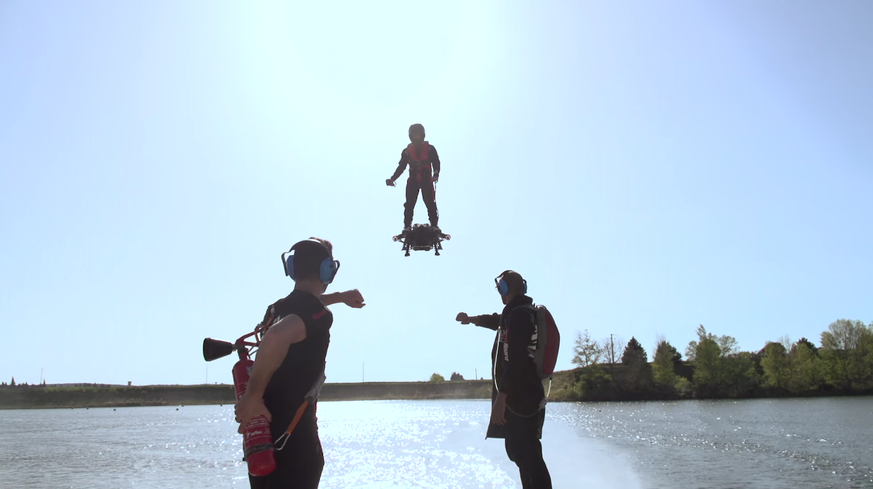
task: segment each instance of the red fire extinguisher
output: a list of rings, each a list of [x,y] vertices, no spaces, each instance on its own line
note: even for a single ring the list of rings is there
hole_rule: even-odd
[[[250,421],[244,428],[243,435],[244,459],[247,463],[249,473],[254,476],[265,476],[273,472],[276,467],[274,452],[274,446],[269,422],[265,416],[258,416]],[[250,358],[245,348],[237,348],[240,359],[233,367],[232,372],[237,402],[242,398],[245,393],[250,376],[251,368],[254,363]]]

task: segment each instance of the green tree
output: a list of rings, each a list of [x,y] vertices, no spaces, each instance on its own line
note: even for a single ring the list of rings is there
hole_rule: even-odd
[[[804,337],[802,337],[797,343],[795,346],[801,344],[805,344],[812,352],[817,354],[818,352],[818,347],[816,347],[814,343]]]
[[[711,340],[717,344],[718,344],[718,339],[715,335],[706,332],[705,328],[702,324],[697,327],[696,333],[699,339],[690,342],[686,348],[685,353],[686,357],[690,360],[695,360],[699,343],[706,339]]]
[[[690,360],[694,360],[698,344],[705,339],[713,340],[719,347],[722,356],[727,356],[739,352],[736,338],[730,336],[724,335],[720,337],[710,333],[707,333],[703,325],[699,325],[696,332],[698,336],[698,340],[689,342],[689,344],[686,349],[686,357]]]
[[[715,339],[718,344],[721,352],[722,356],[729,356],[739,352],[738,344],[736,339],[731,336],[723,335]]]
[[[608,400],[613,400],[616,390],[615,383],[612,376],[606,371],[606,367],[598,364],[594,364],[582,370],[577,381],[572,387],[575,394],[579,396],[581,400],[597,401]]]
[[[621,359],[621,363],[625,365],[636,365],[642,363],[647,363],[647,354],[644,349],[636,339],[633,336],[624,349]]]
[[[788,386],[789,390],[795,393],[801,393],[820,388],[822,381],[819,364],[820,360],[816,352],[817,348],[810,342],[804,338],[794,344],[788,354],[790,374],[788,381]]]
[[[862,321],[841,319],[829,324],[828,331],[822,332],[820,354],[822,361],[822,369],[825,379],[837,388],[843,389],[862,388],[870,383],[873,372],[873,366],[868,359],[868,354],[873,348],[873,339],[870,338],[873,333]]]
[[[718,359],[721,353],[715,335],[708,333],[703,325],[699,325],[696,331],[698,339],[690,342],[686,348],[686,357],[690,360],[694,361],[695,367],[693,378],[696,385],[714,385],[718,383]]]
[[[867,389],[873,388],[873,321],[870,325],[863,330],[858,346],[852,355],[852,371],[856,378],[856,384],[857,388],[866,390]]]
[[[761,365],[764,372],[764,383],[766,386],[780,389],[787,389],[789,383],[790,369],[788,356],[785,347],[780,343],[768,342],[763,349],[763,356],[761,360]]]
[[[11,384],[11,386],[15,386],[16,384],[14,377],[14,375],[11,380],[10,386]]]
[[[441,375],[437,373],[434,373],[430,378],[430,382],[444,382],[445,378]]]
[[[734,397],[748,394],[759,382],[751,352],[737,352],[738,348],[735,338],[728,336],[718,337],[706,331],[702,324],[697,330],[698,339],[689,343],[687,351],[694,359],[695,368],[693,380],[697,391],[705,396],[727,396]]]
[[[574,352],[572,363],[580,367],[586,367],[599,363],[602,358],[603,352],[596,341],[592,340],[587,329],[582,333],[577,332],[573,350]]]
[[[463,376],[460,373],[454,372],[451,375],[450,380],[453,381],[461,381],[465,380]]]
[[[676,349],[668,342],[663,338],[657,343],[652,366],[655,383],[671,388],[675,387],[679,377],[675,373],[674,368],[677,362],[681,360],[681,356]]]
[[[748,395],[758,386],[760,379],[755,367],[755,363],[750,352],[739,352],[727,356],[721,357],[719,363],[721,379],[721,383],[718,389],[722,395],[726,395],[730,397],[740,397]]]
[[[862,321],[841,319],[830,324],[827,331],[822,333],[821,338],[822,348],[848,351],[853,350],[859,347],[864,336],[869,332]]]
[[[693,380],[696,385],[713,388],[722,382],[723,378],[720,368],[721,351],[717,342],[713,339],[703,337],[697,344],[694,353],[695,370],[693,376]]]
[[[651,390],[654,382],[651,366],[648,364],[647,355],[644,349],[633,336],[628,342],[623,352],[621,359],[621,363],[627,367],[622,374],[618,374],[619,378],[615,379],[622,388],[638,392]]]

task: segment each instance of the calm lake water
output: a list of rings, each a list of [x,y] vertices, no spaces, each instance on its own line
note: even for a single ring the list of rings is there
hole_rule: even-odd
[[[873,488],[873,397],[851,398],[577,404],[550,404],[544,431],[544,454],[557,488]],[[249,487],[231,405],[102,409],[0,411],[0,488],[190,488]],[[326,460],[321,488],[520,488],[516,467],[506,459],[502,441],[483,439],[489,408],[488,401],[361,401],[319,403],[320,429]]]

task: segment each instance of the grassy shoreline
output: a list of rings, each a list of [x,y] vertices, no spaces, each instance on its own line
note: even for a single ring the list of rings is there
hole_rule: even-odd
[[[208,405],[233,404],[235,400],[233,386],[229,384],[207,385],[92,386],[0,386],[0,409],[46,409],[191,405]],[[470,381],[420,382],[326,383],[323,389],[320,401],[359,400],[419,400],[442,399],[490,399],[490,380],[471,380]]]
[[[231,384],[159,385],[135,386],[82,385],[74,386],[0,386],[0,409],[43,409],[234,404],[236,398]],[[584,368],[555,372],[551,385],[549,402],[674,401],[696,399],[731,399],[846,396],[873,395],[873,390],[819,389],[798,393],[772,389],[758,388],[741,394],[726,396],[686,389],[675,389],[627,387],[625,378],[630,372],[627,366],[616,365]],[[490,399],[492,385],[490,380],[466,380],[462,381],[414,382],[327,383],[322,389],[321,401],[380,400]]]

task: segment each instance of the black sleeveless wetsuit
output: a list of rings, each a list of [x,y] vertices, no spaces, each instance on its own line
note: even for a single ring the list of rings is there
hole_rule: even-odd
[[[283,362],[273,375],[265,390],[264,403],[272,415],[271,428],[273,439],[277,440],[286,430],[307,393],[323,372],[330,339],[329,331],[332,323],[332,313],[314,296],[306,292],[294,291],[288,296],[272,305],[272,315],[276,320],[291,314],[296,314],[302,319],[306,327],[306,340],[291,345]],[[275,452],[277,467],[273,473],[265,477],[250,476],[251,489],[317,488],[324,464],[323,454],[317,428],[316,405],[309,405],[282,450]]]

